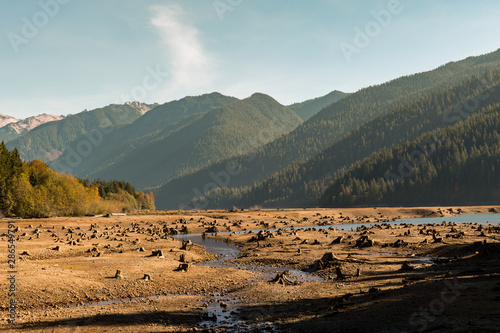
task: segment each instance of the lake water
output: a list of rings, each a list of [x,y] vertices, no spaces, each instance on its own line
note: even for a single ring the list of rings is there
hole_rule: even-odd
[[[500,225],[500,214],[472,214],[468,215],[460,215],[445,217],[419,218],[400,219],[392,222],[359,223],[319,226],[306,226],[282,228],[286,230],[295,229],[295,230],[312,228],[319,229],[326,229],[333,228],[346,231],[355,230],[359,227],[364,226],[368,227],[379,224],[399,224],[404,223],[417,224],[429,224],[446,222],[465,223],[472,223]],[[237,246],[221,241],[203,237],[202,234],[186,234],[184,235],[177,235],[173,237],[181,240],[188,239],[197,244],[204,246],[208,252],[222,257],[226,260],[235,258],[238,254]],[[218,235],[228,235],[234,232],[219,232]],[[248,231],[237,231],[236,234],[248,233]],[[257,233],[261,230],[253,230],[252,233]],[[266,229],[270,231],[276,231],[279,229]]]

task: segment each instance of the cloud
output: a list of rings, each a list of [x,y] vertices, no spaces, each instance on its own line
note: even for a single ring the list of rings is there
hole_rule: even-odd
[[[212,60],[204,49],[199,35],[199,31],[193,26],[184,23],[186,15],[180,6],[176,5],[169,5],[167,6],[155,6],[149,7],[153,14],[150,22],[155,27],[161,38],[161,42],[167,47],[170,79],[169,77],[168,91],[169,95],[174,94],[192,94],[193,91],[202,90],[208,86],[213,80],[212,69]]]

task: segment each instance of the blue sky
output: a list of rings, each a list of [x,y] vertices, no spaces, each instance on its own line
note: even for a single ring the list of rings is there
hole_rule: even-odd
[[[1,0],[0,5],[0,113],[22,118],[42,113],[67,114],[131,100],[162,103],[190,95],[198,95],[215,91],[243,99],[256,92],[267,93],[284,105],[324,95],[333,90],[351,92],[401,76],[432,69],[450,61],[491,52],[500,48],[500,2],[495,0],[412,0],[301,0],[70,0]]]

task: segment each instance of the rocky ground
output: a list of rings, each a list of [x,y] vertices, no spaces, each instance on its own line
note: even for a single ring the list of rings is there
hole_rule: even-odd
[[[12,331],[57,332],[95,332],[118,331],[129,332],[250,331],[304,332],[497,332],[500,325],[500,228],[497,222],[490,225],[442,223],[429,225],[387,224],[397,218],[434,217],[500,211],[498,207],[316,209],[241,211],[216,211],[124,216],[22,220],[1,219],[0,230],[0,264],[7,269],[7,223],[15,220],[17,256],[16,295],[18,316],[16,325],[8,324],[8,282],[4,277],[0,282],[1,329]],[[201,233],[238,246],[240,253],[236,259],[220,260],[215,264],[202,264],[215,258],[201,246],[171,238],[181,233]],[[386,223],[377,226],[343,230],[333,229],[331,225],[372,222]]]

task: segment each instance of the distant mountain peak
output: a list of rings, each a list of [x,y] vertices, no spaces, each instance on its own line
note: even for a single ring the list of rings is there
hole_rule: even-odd
[[[159,105],[158,103],[150,104],[141,103],[137,101],[133,101],[131,102],[127,102],[124,104],[134,108],[142,115],[143,115],[155,107]]]
[[[349,94],[336,90],[334,90],[326,95],[298,103],[295,103],[288,106],[293,110],[305,121],[307,120],[316,114],[323,108],[331,104],[336,102]]]
[[[50,114],[43,113],[43,114],[26,118],[26,119],[19,120],[15,122],[11,122],[11,123],[7,125],[10,129],[19,134],[25,131],[30,131],[35,128],[39,126],[48,122],[54,121],[58,121],[64,118],[64,116],[48,115]]]
[[[272,97],[266,94],[258,92],[253,93],[250,97],[250,98],[257,97],[263,97],[272,98]]]
[[[7,115],[0,113],[0,127],[2,127],[14,122],[16,122],[19,120],[15,118]]]

